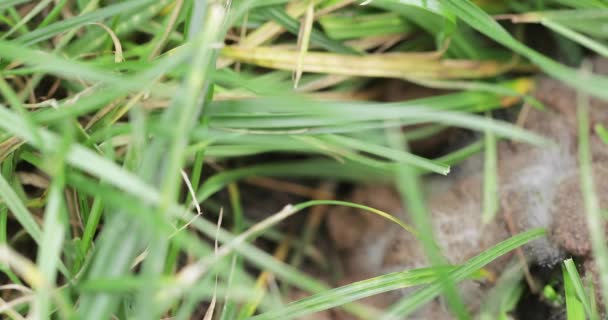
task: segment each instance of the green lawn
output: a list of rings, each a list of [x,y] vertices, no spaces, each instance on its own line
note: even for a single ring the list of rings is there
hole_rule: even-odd
[[[310,225],[293,235],[275,225],[295,214],[303,214],[320,205],[359,206],[350,202],[314,200],[288,206],[258,223],[251,220],[242,204],[241,183],[250,177],[293,178],[354,183],[375,181],[394,182],[409,205],[414,225],[409,226],[379,209],[361,207],[421,234],[431,234],[418,178],[428,173],[449,174],[450,167],[478,152],[485,152],[483,219],[492,220],[497,211],[496,142],[503,138],[542,146],[550,141],[507,122],[490,119],[492,110],[520,106],[523,101],[539,106],[531,94],[535,75],[545,74],[574,87],[580,94],[579,123],[585,128],[587,96],[608,99],[608,77],[581,71],[585,58],[595,55],[608,56],[608,0],[471,1],[467,0],[366,0],[240,0],[226,1],[180,0],[0,0],[0,269],[2,274],[0,310],[9,319],[142,319],[289,319],[337,307],[362,319],[401,319],[443,292],[456,315],[465,320],[470,317],[454,289],[455,282],[482,274],[484,265],[547,232],[539,228],[516,235],[460,266],[444,266],[431,237],[420,237],[434,267],[393,273],[335,289],[302,271],[295,259],[281,259],[255,245],[255,237],[277,246],[289,246],[296,257],[312,245],[317,229]],[[447,125],[479,131],[485,139],[436,160],[409,153],[406,143],[432,135]],[[598,318],[596,300],[570,259],[563,266],[564,289],[554,299],[566,306],[568,319]],[[444,91],[431,97],[384,103],[372,98],[371,88],[390,78]],[[593,188],[586,129],[579,133],[581,178],[589,222],[599,227],[603,218]],[[370,295],[418,285],[419,289],[387,310],[378,311],[356,301]],[[590,229],[603,286],[600,291],[608,293],[608,256],[600,227]],[[520,283],[499,295],[500,305],[483,315],[490,319],[505,319],[519,299]],[[255,282],[260,273],[272,274],[282,288],[297,288],[310,295],[287,305],[287,293]],[[433,126],[404,133],[398,128],[432,122]],[[600,125],[594,131],[608,141],[606,129]],[[538,43],[550,43],[551,51]],[[212,197],[223,191],[228,197]]]

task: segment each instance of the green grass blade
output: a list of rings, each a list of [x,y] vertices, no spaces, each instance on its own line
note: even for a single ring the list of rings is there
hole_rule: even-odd
[[[455,165],[465,160],[471,156],[483,150],[485,144],[485,140],[479,140],[448,154],[435,159],[438,163],[444,163],[450,165]]]
[[[387,158],[400,163],[405,163],[414,166],[418,168],[445,175],[449,174],[450,167],[441,163],[438,163],[410,153],[392,149],[384,146],[376,145],[344,136],[336,135],[324,136],[325,139],[333,142],[339,145],[349,147],[378,156]]]
[[[438,280],[438,273],[437,268],[423,268],[391,273],[376,277],[360,281],[305,298],[291,303],[280,309],[260,314],[251,318],[253,320],[290,319],[306,316],[305,315],[333,308],[361,299],[378,294],[400,289],[427,284]],[[453,267],[448,267],[444,272],[453,269]]]
[[[13,215],[37,244],[41,244],[42,238],[42,232],[40,227],[19,197],[11,187],[8,181],[0,174],[0,196]]]
[[[353,16],[347,15],[337,15],[323,16],[319,18],[319,22],[329,37],[338,40],[358,38],[369,36],[374,36],[396,34],[406,35],[414,30],[413,26],[398,15],[391,13],[381,13],[379,14],[370,14]]]
[[[45,277],[45,283],[54,284],[57,278],[57,270],[61,264],[61,259],[62,246],[66,232],[65,223],[67,215],[65,211],[65,206],[63,202],[63,178],[60,173],[55,178],[49,192],[49,197],[44,216],[44,232],[42,236],[42,242],[39,248],[38,263],[41,274]],[[37,293],[37,297],[35,307],[35,314],[42,319],[49,319],[52,308],[52,292],[54,288],[50,287],[42,287]]]
[[[48,13],[44,19],[38,26],[38,28],[40,28],[44,27],[53,22],[58,18],[62,10],[65,6],[67,4],[67,0],[61,0],[55,4],[52,10]]]
[[[29,11],[18,23],[13,26],[10,30],[3,34],[2,39],[6,38],[12,34],[20,28],[25,25],[33,18],[45,8],[53,0],[42,0],[33,8],[29,10]]]
[[[599,206],[599,202],[594,183],[593,176],[589,137],[589,102],[587,96],[579,91],[577,99],[578,106],[577,110],[578,130],[579,159],[581,188],[588,227],[595,261],[598,266],[600,282],[600,288],[603,296],[608,296],[608,272],[603,272],[608,270],[608,251],[606,247],[606,243],[605,234],[603,228],[603,220]]]
[[[519,234],[504,241],[472,258],[463,265],[454,271],[449,273],[448,277],[455,282],[461,281],[497,258],[533,240],[546,235],[545,229],[534,229]],[[436,282],[403,299],[391,307],[386,315],[380,319],[384,320],[401,319],[414,311],[437,296],[441,291],[443,284],[439,282]]]
[[[608,131],[603,125],[598,123],[594,127],[594,129],[596,133],[604,143],[604,144],[608,144]]]
[[[541,24],[545,26],[567,38],[572,40],[597,53],[605,57],[608,57],[608,47],[605,45],[593,39],[575,31],[557,22],[553,21],[549,19],[542,19]]]
[[[564,290],[565,299],[566,303],[566,313],[567,319],[572,320],[585,320],[585,309],[582,303],[578,299],[575,289],[573,287],[573,280],[570,275],[564,268],[563,272]]]
[[[562,269],[564,282],[566,303],[568,319],[585,319],[585,312],[590,319],[596,319],[591,307],[591,303],[585,292],[582,281],[572,258],[565,260]]]
[[[10,7],[13,7],[20,4],[32,1],[33,0],[6,0],[1,3],[0,4],[0,10],[3,10]]]

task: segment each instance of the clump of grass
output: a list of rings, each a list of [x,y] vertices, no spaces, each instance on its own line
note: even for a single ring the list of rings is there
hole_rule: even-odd
[[[422,232],[432,262],[442,263],[428,231],[428,219],[416,183],[420,173],[449,173],[450,166],[483,149],[480,141],[439,159],[429,159],[410,153],[402,142],[426,137],[437,130],[404,133],[393,128],[427,123],[468,128],[486,133],[486,220],[496,211],[495,142],[498,137],[542,145],[546,140],[507,123],[476,115],[534,99],[529,96],[532,72],[540,70],[589,94],[607,98],[608,78],[597,75],[584,75],[536,51],[491,16],[498,13],[516,23],[539,23],[559,39],[564,56],[576,60],[581,47],[606,56],[605,36],[599,31],[606,22],[608,9],[605,1],[572,1],[500,2],[375,0],[363,5],[351,0],[193,1],[189,0],[65,1],[8,0],[0,3],[0,270],[3,274],[1,310],[8,318],[63,319],[141,319],[174,318],[271,319],[295,317],[338,307],[363,319],[403,317],[443,292],[462,318],[468,317],[452,286],[479,273],[483,265],[545,233],[542,229],[521,233],[459,266],[440,266],[399,272],[334,289],[283,261],[254,246],[252,240],[263,236],[289,253],[291,236],[272,226],[311,205],[358,205],[328,200],[297,203],[255,225],[248,221],[239,194],[239,183],[254,176],[325,179],[353,182],[396,181],[416,212],[415,226],[407,226],[386,213],[368,208],[412,232]],[[457,91],[432,97],[389,103],[351,100],[355,97],[374,95],[367,87],[378,78],[398,78],[424,86]],[[564,273],[569,317],[592,313],[593,305],[584,298],[576,272],[568,262]],[[357,303],[361,298],[410,286],[422,288],[385,312]],[[250,267],[312,296],[281,306],[282,295],[256,283]],[[211,196],[226,188],[230,194],[229,228],[217,228]],[[268,153],[287,156],[276,161],[210,170],[237,160]],[[593,207],[593,190],[586,190],[592,221],[600,220],[598,208]],[[604,126],[596,126],[597,135],[606,138]],[[303,160],[287,160],[292,154],[305,155]],[[217,239],[221,245],[215,250],[208,239]],[[192,212],[199,202],[204,213]],[[394,137],[387,140],[384,131],[391,131]],[[602,252],[598,239],[595,250]]]

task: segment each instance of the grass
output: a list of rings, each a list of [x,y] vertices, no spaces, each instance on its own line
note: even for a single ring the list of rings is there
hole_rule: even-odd
[[[578,64],[585,54],[607,54],[605,27],[608,17],[608,2],[600,0],[576,1],[411,1],[375,0],[363,5],[351,0],[232,0],[228,8],[223,1],[163,0],[70,0],[48,1],[8,0],[0,2],[0,268],[2,279],[0,309],[7,318],[62,319],[191,319],[289,319],[337,308],[361,318],[401,319],[442,293],[459,319],[471,318],[454,288],[459,281],[484,274],[483,266],[545,233],[544,229],[522,232],[458,266],[448,266],[436,248],[420,187],[421,176],[430,173],[449,174],[451,167],[484,149],[484,221],[492,220],[497,210],[496,142],[501,138],[539,145],[550,143],[544,138],[483,114],[527,102],[539,105],[530,95],[535,75],[542,72],[575,87],[580,94],[579,121],[586,129],[588,95],[608,99],[608,78],[562,64],[555,57]],[[329,205],[360,207],[394,222],[418,236],[433,266],[391,273],[334,289],[299,269],[303,259],[315,261],[314,239],[320,222],[311,220],[300,236],[276,225],[298,212]],[[345,183],[394,182],[412,213],[412,227],[375,208],[318,196],[287,207],[256,224],[248,219],[242,186],[255,177],[312,179]],[[590,171],[587,130],[580,131],[581,178],[596,257],[602,278],[600,292],[608,291],[605,239],[600,227],[602,218]],[[485,138],[439,158],[431,159],[410,152],[406,144],[434,135],[449,125],[483,132]],[[563,266],[564,298],[569,319],[598,318],[595,300],[570,259]],[[379,102],[376,86],[391,77],[438,90],[436,95],[387,103]],[[522,293],[516,277],[505,285],[504,295],[494,294],[496,308],[485,310],[488,319],[508,316]],[[420,288],[385,311],[358,302],[362,298],[407,287]],[[531,24],[542,25],[544,37],[553,37],[560,48],[552,58],[540,53],[523,31]],[[285,288],[297,288],[310,296],[287,304]],[[256,237],[279,248],[274,256],[257,246]],[[593,128],[599,137],[608,142],[605,124]],[[399,128],[432,123],[403,133]],[[227,190],[229,201],[213,196]],[[223,224],[218,228],[218,214],[224,211]]]

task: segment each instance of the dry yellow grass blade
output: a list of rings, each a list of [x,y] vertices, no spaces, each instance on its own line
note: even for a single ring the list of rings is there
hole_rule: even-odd
[[[314,17],[314,1],[309,1],[304,21],[301,25],[300,33],[298,39],[298,47],[299,51],[295,73],[294,80],[294,88],[297,88],[300,79],[302,75],[302,66],[304,58],[308,50]]]
[[[493,16],[496,20],[509,20],[513,23],[536,23],[541,21],[544,17],[542,13],[540,12],[526,12],[528,13],[520,14],[501,14]]]
[[[364,51],[371,49],[376,48],[375,52],[380,53],[384,50],[383,46],[387,44],[395,43],[405,37],[402,35],[393,35],[389,36],[377,36],[364,38],[352,41],[347,41],[346,44],[353,48]],[[343,75],[333,75],[329,74],[319,79],[302,85],[297,87],[296,91],[301,92],[311,92],[321,90],[338,84],[352,77]],[[434,54],[440,57],[441,53],[436,51]]]
[[[253,293],[254,297],[253,301],[252,301],[243,307],[239,315],[238,319],[243,319],[251,317],[255,312],[267,291],[267,287],[270,282],[275,277],[272,273],[265,269],[259,276],[256,281],[256,284]],[[287,237],[282,240],[272,256],[279,261],[284,261],[287,257],[291,244],[291,238]]]
[[[259,46],[281,34],[284,29],[283,27],[273,21],[265,23],[250,34],[240,42],[240,45],[246,47],[254,47]],[[309,4],[308,1],[298,1],[296,2],[292,2],[287,5],[286,13],[293,18],[297,19],[306,13]],[[322,2],[319,0],[312,0],[313,5]]]
[[[15,251],[10,247],[3,243],[0,247],[0,263],[1,263],[9,267],[13,270],[28,284],[33,288],[52,287],[34,263],[24,256]]]
[[[364,56],[357,56],[320,52],[308,52],[302,59],[302,71],[306,72],[368,77],[401,78],[454,79],[465,79],[489,77],[502,73],[513,67],[512,63],[494,61],[488,60],[484,61],[437,59],[436,53],[401,53],[371,54]],[[286,50],[273,47],[265,47],[249,48],[233,46],[224,47],[221,53],[223,57],[268,68],[294,71],[296,66],[293,62],[298,60],[300,54],[298,51]]]
[[[218,280],[218,276],[216,273],[215,281],[214,292],[209,306],[204,316],[203,320],[212,320],[214,314],[215,308],[217,301],[217,290]],[[217,224],[216,234],[214,242],[214,254],[218,254],[218,243],[217,239],[221,226],[223,215],[223,208],[221,208]],[[192,200],[195,201],[197,200]]]
[[[270,21],[257,28],[239,41],[239,45],[245,47],[256,47],[264,44],[274,39],[283,33],[286,30],[276,22]],[[294,19],[298,19],[307,12],[309,2],[305,1],[295,1],[289,3],[286,8],[286,13]],[[355,1],[349,0],[344,0],[322,10],[323,15],[339,9],[350,4]],[[230,66],[234,61],[219,58],[217,64],[218,68]],[[322,2],[321,0],[311,0],[313,6]],[[318,13],[313,16],[313,21],[322,14]]]
[[[115,49],[115,63],[119,63],[124,61],[123,52],[121,43],[119,39],[112,29],[105,25],[105,24],[97,22],[93,22],[95,23],[90,23],[87,25],[96,25],[100,27],[106,31],[110,36],[114,45]]]

